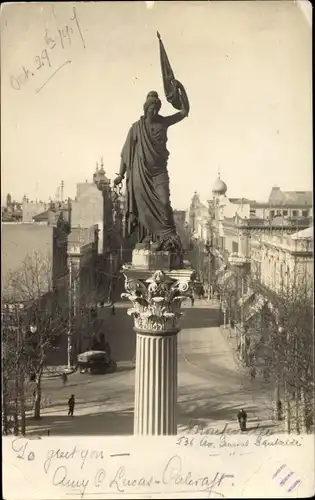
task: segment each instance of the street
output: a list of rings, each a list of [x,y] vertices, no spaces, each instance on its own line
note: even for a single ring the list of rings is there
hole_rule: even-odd
[[[184,315],[181,321],[182,329],[178,337],[178,432],[183,432],[190,426],[197,423],[220,428],[227,424],[233,427],[237,426],[237,414],[240,408],[244,408],[248,415],[248,427],[259,424],[266,427],[271,426],[271,398],[261,382],[249,380],[248,376],[240,370],[228,341],[219,326],[219,313],[217,304],[212,304],[205,300],[196,300],[194,307],[187,305],[183,309]],[[44,407],[42,411],[42,419],[38,422],[28,419],[28,432],[46,434],[49,429],[50,435],[71,434],[78,435],[83,434],[94,435],[133,434],[134,377],[136,372],[131,362],[118,362],[118,370],[115,374],[99,375],[81,374],[77,372],[69,376],[68,384],[64,387],[60,378],[44,379],[43,384]],[[76,402],[74,418],[67,416],[68,409],[67,403],[71,394],[75,394]]]

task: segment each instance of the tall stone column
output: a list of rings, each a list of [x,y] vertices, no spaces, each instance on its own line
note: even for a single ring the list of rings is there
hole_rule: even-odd
[[[134,421],[134,434],[143,436],[166,435],[177,435],[177,335],[180,330],[179,325],[180,309],[182,301],[190,297],[189,280],[174,280],[161,271],[156,271],[150,279],[133,279],[125,272],[125,287],[128,292],[122,295],[132,301],[134,307],[128,310],[128,314],[134,316],[134,329],[137,335],[136,354],[135,400]]]
[[[177,409],[177,333],[175,330],[173,333],[158,335],[147,333],[137,333],[135,401],[134,430],[134,435],[175,435],[177,432],[177,421],[176,417]]]

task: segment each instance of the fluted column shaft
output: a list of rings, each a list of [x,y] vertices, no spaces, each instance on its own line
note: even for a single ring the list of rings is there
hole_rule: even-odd
[[[177,409],[177,337],[178,329],[171,332],[140,332],[136,330],[137,334],[136,357],[135,409],[134,418],[134,434],[146,436],[159,435],[176,435],[177,431],[177,421],[176,417]]]

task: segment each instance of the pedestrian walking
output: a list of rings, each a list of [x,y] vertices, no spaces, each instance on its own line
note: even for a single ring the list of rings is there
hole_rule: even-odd
[[[254,380],[256,376],[256,369],[254,366],[252,368],[251,366],[250,375],[251,380]]]
[[[276,404],[277,406],[277,412],[278,420],[282,420],[282,403],[280,399],[279,399]]]
[[[239,424],[241,432],[246,431],[247,417],[247,413],[243,410],[245,409],[241,409],[238,413],[237,417]]]
[[[192,293],[191,298],[191,306],[194,306],[194,300],[195,302],[194,293]]]
[[[68,414],[68,416],[72,416],[73,417],[74,410],[75,404],[75,396],[73,395],[71,395],[70,399],[69,397],[68,405],[69,409]]]
[[[64,386],[67,384],[68,380],[68,379],[67,375],[64,371],[61,376],[62,377],[62,381]]]

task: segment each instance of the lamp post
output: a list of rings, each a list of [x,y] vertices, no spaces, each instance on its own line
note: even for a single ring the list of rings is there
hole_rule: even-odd
[[[275,354],[276,366],[276,383],[274,401],[274,410],[275,420],[280,421],[282,418],[282,406],[280,396],[280,371],[279,362],[280,362],[277,350]],[[280,326],[278,329],[278,333],[281,337],[282,336],[284,332],[284,328]]]
[[[111,203],[111,197],[110,195],[111,191],[110,184],[110,180],[106,176],[103,163],[103,157],[101,160],[101,168],[96,167],[96,170],[93,176],[94,183],[101,192],[103,199],[103,254],[107,253],[108,247],[108,214]]]
[[[69,269],[69,284],[68,299],[69,303],[68,305],[69,309],[68,318],[68,322],[67,351],[67,362],[68,370],[71,370],[71,356],[72,344],[71,340],[72,332],[72,317],[73,309],[72,311],[73,306],[72,287],[72,261],[70,258]]]
[[[226,323],[227,307],[227,303],[225,297],[222,303],[222,309],[224,317],[224,330],[226,327]]]
[[[212,246],[209,240],[207,240],[205,245],[205,249],[207,253],[208,259],[208,295],[207,293],[208,300],[210,300],[211,292],[211,285],[212,287],[211,280],[211,250]]]

